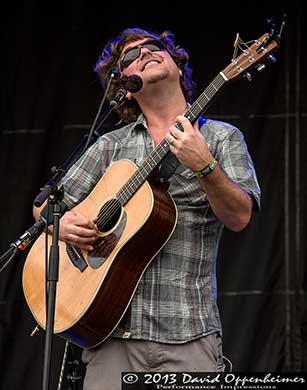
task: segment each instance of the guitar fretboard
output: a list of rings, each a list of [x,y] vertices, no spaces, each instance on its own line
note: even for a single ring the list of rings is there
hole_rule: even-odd
[[[129,200],[139,188],[160,164],[170,151],[169,143],[165,138],[148,156],[144,162],[140,166],[137,170],[128,180],[122,188],[117,192],[116,197],[122,206],[126,204]],[[227,80],[223,73],[221,71],[206,89],[183,115],[193,124],[205,109],[212,99],[226,82]],[[181,125],[178,121],[175,125],[179,130],[183,131]]]

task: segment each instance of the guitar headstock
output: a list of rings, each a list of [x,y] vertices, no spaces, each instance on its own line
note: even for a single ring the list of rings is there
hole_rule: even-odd
[[[273,34],[265,33],[258,39],[254,41],[250,46],[246,46],[240,55],[236,58],[232,59],[231,63],[222,71],[223,74],[227,80],[232,80],[240,77],[249,73],[247,72],[257,66],[259,67],[262,62],[274,52],[279,48],[279,41],[277,36],[276,38]]]

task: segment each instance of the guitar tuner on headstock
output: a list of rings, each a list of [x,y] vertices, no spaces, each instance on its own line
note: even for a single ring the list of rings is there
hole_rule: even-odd
[[[266,67],[265,63],[260,63],[256,65],[257,72],[258,71],[263,71]],[[275,56],[272,54],[271,53],[268,57],[268,59],[270,59],[274,64],[277,61]]]
[[[265,69],[265,64],[263,63],[259,63],[256,67],[257,71],[261,71]]]
[[[270,17],[268,19],[267,17],[267,22],[271,31],[270,33],[271,35],[276,37],[280,42],[281,38],[281,35],[285,26],[286,22],[286,14],[284,14],[283,17],[283,19],[280,26],[278,33],[277,32],[276,25],[274,19]]]
[[[276,41],[278,45],[280,45],[281,37],[281,35],[285,26],[286,20],[286,14],[283,15],[283,20],[279,29],[279,31],[277,31],[274,19],[272,18],[267,18],[267,23],[269,27],[270,32],[268,34],[266,38],[258,48],[257,51],[258,53],[269,44],[271,40],[275,40]]]
[[[245,78],[250,82],[252,81],[252,77],[250,73],[248,72],[247,72],[242,76]]]
[[[271,54],[267,57],[274,63],[277,61],[275,56],[272,54]]]
[[[231,62],[221,73],[225,81],[230,81],[242,76],[246,77],[251,82],[251,77],[249,71],[254,68],[260,71],[265,69],[264,61],[268,58],[273,62],[277,62],[272,53],[279,49],[279,37],[284,26],[284,22],[280,30],[279,34],[275,33],[275,24],[270,33],[265,33],[257,39],[252,40],[248,42],[244,42],[238,34],[237,34],[234,45],[234,53]],[[241,54],[237,53],[241,50]]]

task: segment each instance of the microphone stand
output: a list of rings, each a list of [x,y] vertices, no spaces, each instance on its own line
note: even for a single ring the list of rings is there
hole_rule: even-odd
[[[53,222],[52,243],[50,248],[49,263],[49,268],[47,274],[46,288],[48,300],[47,298],[46,325],[46,331],[44,355],[43,382],[43,390],[47,390],[49,388],[50,376],[50,371],[52,351],[54,323],[55,314],[56,292],[59,270],[59,247],[58,243],[59,235],[59,222],[61,214],[61,201],[64,195],[64,191],[62,191],[55,186],[53,189],[51,196],[49,196],[48,201],[53,207]]]
[[[50,191],[52,197],[49,196],[48,201],[53,207],[53,221],[52,244],[50,249],[49,264],[49,268],[47,276],[46,290],[48,287],[47,302],[48,306],[47,309],[45,347],[43,377],[43,390],[48,390],[50,381],[50,373],[53,339],[56,298],[56,293],[59,271],[59,247],[58,243],[59,239],[59,225],[61,214],[61,202],[64,196],[64,192],[63,187],[57,189],[56,185],[54,186],[47,185],[45,189],[39,194],[35,200],[34,205],[42,205],[44,198]],[[106,113],[100,123],[100,127],[110,113],[116,106],[118,104],[114,104]],[[92,129],[94,129],[96,123],[99,115],[97,113]],[[82,150],[81,155],[90,142],[90,138]],[[61,169],[59,175],[61,178],[66,171]],[[74,162],[77,159],[73,159]]]
[[[35,239],[42,233],[48,222],[48,217],[44,218],[41,214],[41,218],[37,221],[16,240],[10,244],[9,248],[0,258],[0,272],[3,271],[13,258],[17,256],[20,252],[25,250],[31,242]],[[59,168],[53,167],[51,170],[54,174],[44,187],[42,188],[40,193],[35,197],[34,204],[36,207],[40,207],[49,196],[55,192],[55,188],[64,175],[82,153],[80,151],[84,149],[84,145],[89,142],[90,134],[86,134],[70,156],[63,165],[63,166]],[[98,137],[98,133],[94,132],[95,136]],[[44,209],[42,213],[46,210]]]
[[[51,178],[36,197],[33,203],[35,207],[40,207],[54,191],[54,187],[58,184],[68,170],[73,164],[85,151],[92,142],[100,136],[99,129],[111,113],[122,101],[125,97],[125,92],[121,89],[114,99],[109,104],[110,107],[105,114],[97,126],[96,125],[106,94],[104,95],[97,114],[92,126],[88,134],[85,134],[83,138],[69,157],[60,168],[52,167],[51,170],[54,175]],[[37,221],[16,240],[10,244],[9,249],[4,254],[0,256],[0,273],[4,270],[13,258],[22,251],[24,251],[32,241],[38,237],[43,231],[48,221],[48,217],[44,217],[43,214],[46,209],[45,207],[42,212],[39,220]],[[67,210],[64,204],[64,210]]]
[[[62,207],[62,200],[64,196],[64,190],[62,186],[58,189],[57,185],[71,166],[85,151],[91,142],[94,135],[98,138],[99,134],[97,131],[117,105],[126,97],[126,90],[121,90],[110,103],[109,108],[104,115],[96,129],[95,128],[105,96],[103,98],[100,107],[90,131],[83,139],[68,159],[60,169],[52,168],[53,176],[41,190],[34,200],[34,206],[39,207],[48,199],[48,205],[51,205],[53,209],[53,229],[49,260],[49,268],[47,274],[46,287],[47,297],[45,351],[44,356],[43,381],[43,390],[48,390],[50,379],[50,373],[52,350],[54,326],[56,297],[56,289],[58,280],[59,268],[59,225]],[[4,265],[0,269],[0,273],[19,252],[24,250],[44,229],[48,223],[48,216],[46,221],[42,217],[21,236],[14,242],[10,244],[10,248],[0,257],[0,266],[3,261]]]

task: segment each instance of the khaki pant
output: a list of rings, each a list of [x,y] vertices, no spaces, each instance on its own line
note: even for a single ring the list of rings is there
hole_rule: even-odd
[[[87,366],[83,390],[121,390],[121,372],[220,372],[224,371],[222,348],[222,338],[216,333],[183,344],[169,344],[138,340],[130,340],[110,338],[105,341],[97,348],[83,351],[82,360]]]

